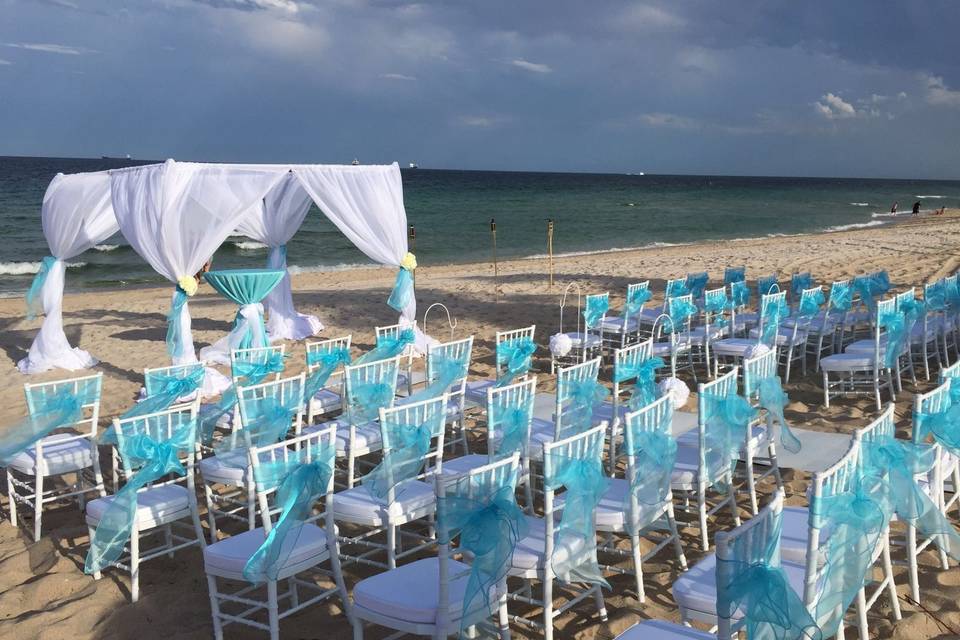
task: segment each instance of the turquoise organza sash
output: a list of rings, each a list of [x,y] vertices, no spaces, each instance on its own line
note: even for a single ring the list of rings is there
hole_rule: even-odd
[[[795,274],[791,279],[791,296],[795,299],[799,298],[804,290],[807,289],[813,288],[813,279],[809,273],[802,273],[800,274]]]
[[[630,490],[624,504],[629,530],[632,535],[647,527],[659,518],[662,513],[661,506],[669,500],[672,473],[677,453],[677,444],[671,433],[673,411],[671,406],[664,414],[660,424],[655,431],[638,431],[628,423],[628,428],[633,429],[632,444],[625,452],[634,457],[634,463],[630,468]]]
[[[948,310],[955,315],[960,309],[960,285],[956,279],[949,279],[944,281],[944,288]]]
[[[724,276],[724,285],[727,286],[732,285],[733,283],[745,281],[745,267],[731,268],[727,267],[725,271]]]
[[[776,275],[772,275],[770,276],[762,277],[758,279],[758,291],[759,297],[762,301],[762,296],[770,294],[775,289],[778,284]]]
[[[798,311],[798,315],[802,318],[810,319],[814,317],[819,313],[821,305],[825,302],[825,297],[822,289],[816,292],[812,297],[801,297],[801,300]]]
[[[188,298],[187,294],[177,285],[170,311],[167,317],[167,326],[166,342],[168,354],[172,357],[177,357],[183,355],[185,346],[183,339],[183,333],[181,323],[181,314],[184,306],[187,302]]]
[[[697,313],[697,307],[688,300],[680,298],[672,300],[668,305],[668,322],[665,323],[665,330],[669,333],[685,330],[687,319]]]
[[[417,477],[425,463],[425,456],[429,452],[431,440],[434,436],[439,410],[431,407],[425,420],[419,424],[404,424],[391,419],[382,427],[388,434],[389,449],[377,466],[362,479],[362,484],[373,497],[382,502],[388,500],[390,490],[394,488],[394,499],[402,494],[402,484]]]
[[[464,379],[467,375],[469,364],[469,360],[465,358],[460,359],[444,355],[431,356],[432,360],[431,366],[433,379],[425,388],[411,395],[408,402],[414,402],[438,397],[449,390],[458,381]]]
[[[413,299],[414,295],[414,282],[412,272],[405,269],[401,268],[397,274],[393,288],[387,302],[390,307],[399,312],[403,312]]]
[[[528,441],[533,412],[534,397],[532,393],[527,399],[508,401],[504,399],[495,400],[496,406],[487,413],[497,416],[490,426],[494,432],[500,434],[499,442],[496,446],[495,455],[497,459],[509,456],[516,452],[524,453]]]
[[[42,313],[42,304],[41,293],[44,285],[51,270],[57,259],[51,256],[47,256],[42,259],[39,269],[26,293],[27,320],[32,320]]]
[[[15,456],[59,428],[66,427],[82,419],[82,406],[95,403],[99,397],[98,379],[91,379],[77,383],[78,387],[75,391],[71,383],[41,397],[35,397],[32,414],[5,428],[0,439],[0,463],[6,463]]]
[[[849,283],[836,283],[831,287],[830,306],[831,310],[840,313],[848,312],[852,306],[852,291]]]
[[[490,616],[492,608],[490,595],[507,574],[516,545],[527,535],[528,525],[523,513],[516,503],[514,492],[517,477],[515,472],[498,485],[479,497],[477,488],[468,486],[477,480],[466,477],[459,480],[456,487],[447,488],[448,493],[438,503],[439,530],[447,535],[439,543],[448,544],[459,535],[459,549],[471,558],[470,572],[463,597],[461,621],[461,632]]]
[[[741,280],[731,284],[731,303],[736,308],[744,307],[749,303],[751,292],[746,282]]]
[[[595,411],[605,400],[610,391],[595,379],[585,379],[583,380],[571,380],[566,383],[562,401],[562,424],[564,437],[585,431],[593,425],[593,416]]]
[[[705,419],[705,449],[704,453],[707,481],[709,485],[726,489],[737,463],[740,452],[746,442],[746,435],[750,425],[756,416],[756,411],[745,398],[733,391],[728,395],[704,394]]]
[[[616,367],[615,382],[622,382],[632,379],[636,379],[628,405],[631,411],[637,410],[649,404],[657,399],[656,371],[666,365],[661,357],[652,357],[627,365],[621,364]]]
[[[550,560],[553,571],[557,578],[564,582],[583,582],[600,584],[609,588],[598,565],[595,526],[595,510],[610,482],[603,472],[599,450],[590,450],[583,457],[573,458],[550,453],[553,469],[549,478],[545,478],[546,488],[555,490],[561,487],[566,487],[561,521],[554,531],[554,549]]]
[[[690,293],[690,290],[685,280],[675,280],[667,284],[668,285],[665,292],[665,299],[684,296]]]
[[[718,583],[721,574],[729,576],[724,583],[717,584],[717,612],[720,617],[733,618],[739,612],[745,620],[746,638],[770,640],[798,640],[810,638],[820,640],[823,636],[800,597],[792,588],[785,572],[780,565],[779,549],[783,515],[777,514],[770,534],[765,538],[758,536],[741,536],[734,542],[731,559],[717,559]]]
[[[119,435],[113,427],[105,432],[101,442],[105,444],[114,444],[125,463],[137,471],[113,497],[94,531],[84,569],[87,574],[97,572],[118,561],[131,534],[138,504],[137,497],[139,489],[170,474],[185,476],[186,470],[179,460],[180,454],[194,447],[196,420],[191,418],[178,426],[168,440],[156,440],[145,433]]]
[[[355,364],[360,365],[390,359],[402,354],[405,348],[409,345],[414,343],[415,339],[415,333],[413,327],[402,329],[396,336],[390,336],[384,335],[378,337],[375,348],[358,358]]]
[[[608,310],[609,308],[609,300],[604,296],[598,296],[594,297],[588,297],[586,301],[586,307],[583,312],[586,330],[590,330],[596,328]]]
[[[854,280],[853,287],[872,314],[876,309],[876,298],[890,290],[890,285],[889,278],[886,271],[881,271],[874,274],[859,277]]]
[[[769,376],[758,381],[757,387],[760,405],[770,413],[777,422],[780,435],[780,440],[785,449],[793,453],[798,453],[802,447],[801,442],[792,431],[784,416],[784,409],[788,401],[788,397],[782,387],[780,376]]]
[[[246,452],[249,447],[258,447],[273,444],[283,439],[290,428],[293,420],[300,408],[299,397],[296,396],[281,400],[275,396],[246,400],[246,422],[233,438],[225,438],[214,446],[215,454],[222,457],[224,464],[241,467],[247,467]]]
[[[863,585],[868,572],[873,563],[875,550],[881,542],[889,521],[889,508],[883,483],[874,477],[865,476],[858,471],[852,490],[813,499],[809,515],[810,523],[820,529],[826,540],[820,554],[826,562],[822,570],[814,612],[824,637],[833,637],[837,632],[844,615]]]
[[[784,299],[779,299],[769,301],[762,311],[762,323],[761,342],[771,348],[775,348],[780,322],[789,315],[789,310]]]
[[[937,449],[929,445],[898,440],[891,436],[884,436],[874,440],[862,442],[864,474],[882,479],[885,483],[891,506],[898,519],[912,524],[924,538],[932,538],[945,553],[955,560],[960,561],[960,535],[927,493],[919,485],[916,476],[930,472],[936,462]]]
[[[396,389],[386,382],[369,381],[352,383],[351,416],[353,424],[358,425],[378,419],[380,409],[391,406]]]
[[[282,372],[284,369],[286,356],[278,352],[273,352],[263,362],[243,361],[234,362],[232,366],[232,373],[238,380],[238,386],[253,386],[261,383],[270,375]],[[238,402],[237,387],[233,385],[222,393],[221,398],[216,404],[202,411],[200,419],[200,436],[203,442],[209,442],[213,437],[214,429],[221,418],[232,411]]]
[[[686,279],[686,284],[695,301],[703,297],[705,289],[709,280],[709,275],[705,271],[704,273],[692,274],[688,275]]]
[[[901,303],[899,310],[882,314],[878,319],[878,323],[886,332],[886,345],[883,357],[883,365],[887,368],[894,368],[899,357],[906,347],[914,325],[922,312],[922,308],[915,300],[907,300]]]
[[[727,326],[729,322],[723,313],[734,306],[724,292],[723,296],[716,296],[712,295],[709,299],[705,300],[704,311],[713,315],[713,325],[719,327]]]
[[[186,397],[197,392],[203,382],[205,371],[203,367],[199,367],[184,376],[160,375],[153,374],[153,386],[155,386],[155,393],[148,396],[123,413],[119,418],[123,419],[146,415],[166,410],[180,398]]]
[[[924,301],[927,308],[932,311],[943,311],[947,309],[947,299],[945,282],[941,280],[927,287]]]
[[[313,514],[313,505],[326,493],[333,470],[336,449],[328,443],[302,449],[289,455],[288,459],[260,463],[255,469],[255,477],[261,491],[276,488],[275,502],[281,509],[280,516],[261,545],[248,560],[243,570],[243,576],[247,581],[255,584],[278,579],[280,571],[297,545],[287,540],[297,540],[304,526],[315,526],[307,523]]]
[[[324,350],[308,353],[307,358],[308,366],[320,365],[314,371],[307,376],[305,383],[305,398],[307,402],[323,389],[330,377],[340,365],[350,365],[351,359],[348,347],[343,345]]]
[[[640,312],[645,303],[651,299],[652,293],[646,288],[637,288],[630,293],[624,305],[624,316],[634,316]]]
[[[955,456],[960,456],[960,403],[953,397],[954,385],[951,383],[951,394],[940,410],[927,412],[918,412],[915,417],[915,427],[919,432],[917,438],[921,441],[925,440],[928,434],[933,436],[934,440]],[[956,387],[960,387],[959,382]]]
[[[536,345],[531,337],[523,337],[505,341],[498,344],[496,350],[496,356],[497,364],[504,369],[496,380],[495,387],[501,387],[509,385],[518,377],[526,374],[531,367],[533,354],[536,350]]]

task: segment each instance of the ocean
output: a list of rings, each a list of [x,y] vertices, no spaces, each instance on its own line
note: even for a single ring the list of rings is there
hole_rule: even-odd
[[[538,257],[547,251],[547,219],[553,219],[555,255],[691,243],[699,241],[800,234],[878,226],[897,221],[889,212],[892,203],[899,200],[901,215],[908,216],[913,202],[920,201],[923,210],[960,206],[960,181],[593,174],[402,169],[407,220],[416,230],[415,252],[421,265],[489,260],[491,253],[490,220],[496,219],[499,258]],[[41,231],[40,210],[45,188],[56,173],[96,171],[139,163],[122,160],[0,157],[0,263],[0,295],[15,295],[25,291],[48,250]],[[67,290],[132,286],[164,282],[118,235],[68,262]],[[291,271],[337,270],[371,264],[315,207],[287,248]],[[213,256],[217,268],[253,267],[265,264],[267,248],[246,238],[230,237]]]

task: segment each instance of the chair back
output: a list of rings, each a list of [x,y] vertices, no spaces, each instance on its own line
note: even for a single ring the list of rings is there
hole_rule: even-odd
[[[150,481],[142,489],[172,484],[181,484],[189,489],[188,493],[195,501],[193,469],[196,449],[194,444],[197,440],[196,432],[197,428],[196,411],[191,406],[175,407],[154,413],[127,418],[114,417],[113,426],[117,441],[116,448],[123,473],[123,477],[128,479],[138,470],[122,452],[130,439],[142,434],[157,443],[166,442],[177,436],[186,446],[176,448],[177,457],[187,472],[181,476],[175,474]]]
[[[491,463],[517,451],[521,452],[525,457],[529,452],[529,442],[535,407],[537,378],[535,375],[522,381],[500,387],[488,387],[487,392],[488,456]]]
[[[544,501],[545,547],[546,557],[552,558],[556,541],[554,532],[558,528],[559,510],[555,508],[555,495],[562,488],[566,488],[562,474],[565,461],[573,461],[595,465],[594,472],[603,477],[602,457],[606,426],[604,424],[566,438],[544,443],[543,471],[544,475]],[[545,562],[546,580],[551,580],[556,573],[556,562]],[[582,514],[589,518],[591,533],[594,529],[595,507],[590,514]],[[594,540],[592,551],[594,565],[596,560],[595,536],[591,536]],[[585,556],[592,552],[587,550]]]
[[[426,379],[428,386],[438,381],[440,376],[447,373],[440,370],[438,363],[443,359],[463,363],[462,374],[451,381],[451,386],[447,391],[451,399],[459,401],[464,396],[466,383],[472,356],[472,351],[474,336],[444,343],[432,344],[428,349],[426,372]]]
[[[786,308],[786,291],[764,294],[761,298],[758,331],[758,343],[764,342],[764,335],[770,342],[767,346],[776,351],[777,347],[777,339],[780,323],[783,318],[783,312]],[[774,282],[771,288],[779,286]]]
[[[592,417],[585,416],[582,411],[572,406],[573,396],[579,386],[597,382],[601,361],[598,356],[592,360],[568,367],[558,369],[555,414],[555,439],[559,439],[593,426]],[[585,424],[589,420],[589,425]]]
[[[751,358],[745,358],[743,362],[743,373],[744,395],[753,405],[757,403],[759,396],[759,384],[761,380],[777,375],[777,368],[778,364],[776,351],[772,350],[761,355]]]
[[[688,273],[686,277],[686,285],[689,291],[697,301],[702,301],[704,292],[709,281],[709,274],[705,271]]]
[[[498,378],[506,371],[506,362],[499,356],[503,345],[507,345],[519,340],[527,340],[534,341],[536,325],[531,325],[523,328],[505,331],[497,331],[495,337],[495,371]],[[523,374],[522,378],[525,379],[527,374]],[[521,380],[521,377],[516,378]]]
[[[680,278],[668,279],[665,286],[665,300],[673,297],[685,295],[689,293],[687,286],[687,277],[685,276]]]
[[[262,417],[264,411],[275,406],[291,409],[291,427],[298,436],[302,427],[305,398],[305,373],[245,387],[237,387],[238,404],[241,428],[240,432],[247,442],[247,446],[262,445],[266,443],[251,441],[246,433],[249,426]]]
[[[916,292],[914,287],[911,287],[900,293],[896,294],[895,298],[896,302],[895,308],[898,312],[905,301],[911,301],[915,300],[916,296]]]
[[[698,474],[698,481],[707,486],[719,481],[732,482],[731,471],[720,471],[717,478],[709,478],[708,467],[706,458],[707,440],[707,432],[709,424],[708,416],[709,410],[707,396],[725,397],[737,393],[738,384],[739,366],[734,366],[729,372],[709,382],[698,384]]]
[[[635,315],[639,316],[645,306],[645,302],[640,303],[638,307],[631,312],[627,303],[633,300],[643,292],[649,292],[649,280],[630,284],[627,287],[626,296],[622,313],[623,320],[623,324],[621,328],[621,333],[626,333],[628,320]]]
[[[782,528],[783,489],[778,489],[768,504],[763,507],[756,515],[731,531],[719,531],[716,536],[716,579],[718,599],[719,604],[737,596],[724,593],[723,588],[739,580],[738,570],[759,564],[776,567],[780,564],[779,542]],[[735,620],[725,615],[718,615],[717,638],[730,638],[739,634],[739,630],[748,625],[746,616],[742,616]],[[717,614],[725,614],[730,607],[717,606]]]
[[[704,292],[703,316],[704,334],[704,339],[709,342],[712,336],[710,329],[711,326],[720,327],[731,327],[734,313],[732,301],[727,297],[727,291],[726,287],[718,287],[720,288],[711,289]]]
[[[242,373],[238,369],[239,363],[260,364],[264,364],[277,355],[281,357],[285,354],[285,344],[279,344],[279,345],[241,349],[235,349],[230,352],[231,379],[234,385],[243,382],[242,377]],[[281,372],[277,371],[272,377],[275,381],[281,377]]]
[[[915,443],[924,443],[928,441],[931,434],[924,428],[922,416],[935,414],[948,409],[951,405],[950,391],[954,380],[948,377],[942,381],[940,385],[929,392],[915,394],[912,415],[912,422],[913,426],[911,440]]]
[[[643,434],[657,434],[672,438],[671,425],[674,410],[671,397],[666,395],[635,411],[626,414],[624,432],[626,465],[626,478],[632,485],[637,477],[651,471],[638,464],[636,453]],[[630,505],[636,514],[642,508],[652,509],[652,505],[641,505],[637,503],[636,496],[631,496]],[[672,495],[669,491],[664,501],[670,501]]]
[[[376,419],[379,409],[393,407],[397,386],[397,381],[402,355],[389,359],[345,367],[344,374],[347,403],[344,412],[351,427],[360,426]],[[387,389],[381,393],[377,392],[378,385],[386,385]]]
[[[778,281],[778,273],[774,271],[771,275],[758,278],[757,285],[758,301],[762,301],[763,296],[780,291]]]
[[[874,329],[873,333],[875,364],[878,369],[884,369],[885,348],[881,348],[881,338],[885,331],[879,319],[890,316],[896,312],[897,302],[897,298],[890,298],[881,300],[876,303],[876,313],[873,320]],[[909,347],[909,338],[905,344]]]
[[[654,323],[653,336],[655,342],[661,342],[665,331],[669,334],[669,341],[674,347],[681,342],[685,343],[689,342],[693,319],[697,315],[692,294],[668,298],[665,307],[665,314],[661,314]]]
[[[170,378],[181,379],[194,375],[199,371],[205,368],[205,363],[201,361],[190,363],[144,369],[144,387],[146,396],[153,396],[161,391],[160,385]],[[170,406],[195,405],[195,409],[199,411],[202,395],[199,390],[177,399],[182,401]]]
[[[444,394],[437,397],[387,408],[380,408],[380,425],[383,456],[381,464],[383,475],[389,489],[384,498],[386,505],[394,502],[398,486],[404,482],[415,480],[422,480],[435,473],[440,473],[442,466],[442,456],[445,431],[445,413],[448,397]],[[414,446],[406,439],[409,434],[405,433],[412,427],[424,429],[430,443],[424,443],[426,451],[418,454],[415,461],[420,465],[418,469],[411,469],[409,461],[409,447]]]
[[[584,320],[583,326],[584,328],[584,346],[586,346],[586,338],[591,335],[601,335],[603,323],[606,317],[606,314],[609,309],[609,292],[597,294],[589,294],[585,296],[585,304],[583,312]]]
[[[95,440],[98,430],[99,414],[102,391],[102,372],[92,375],[39,383],[24,383],[24,390],[29,416],[34,416],[43,409],[46,400],[59,394],[68,393],[78,397],[82,410],[81,419],[69,425],[64,425],[61,431],[76,434],[75,436],[65,436],[62,442],[83,438]],[[37,460],[41,460],[40,451],[41,441],[37,441]]]
[[[949,379],[960,378],[960,359],[958,361],[946,367],[941,368],[939,375],[939,382],[942,383]]]
[[[724,271],[723,282],[725,286],[731,285],[736,282],[745,282],[746,276],[746,266],[741,265],[735,267],[729,266],[725,267]]]
[[[636,373],[636,368],[639,364],[652,356],[653,338],[629,346],[614,350],[613,375],[613,387],[612,402],[615,410],[613,414],[616,418],[616,409],[619,403],[619,396],[626,388],[630,388],[637,378]]]

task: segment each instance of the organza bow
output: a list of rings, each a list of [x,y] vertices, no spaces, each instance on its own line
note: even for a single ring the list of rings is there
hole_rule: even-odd
[[[30,415],[5,428],[0,439],[0,463],[6,464],[15,456],[59,428],[66,427],[79,421],[82,417],[82,406],[95,402],[99,394],[93,379],[79,384],[79,388],[75,391],[73,385],[67,385],[34,400],[34,408]]]
[[[786,450],[798,454],[802,447],[801,442],[792,431],[784,416],[784,409],[788,401],[788,396],[783,390],[780,377],[773,375],[759,380],[757,386],[760,404],[776,420],[780,436],[780,441]]]
[[[798,311],[798,315],[803,318],[813,318],[819,313],[821,305],[825,302],[825,297],[822,289],[818,289],[812,296],[801,296],[801,299]]]
[[[600,584],[609,588],[598,566],[597,557],[595,525],[595,511],[607,488],[609,481],[603,473],[599,452],[593,447],[581,458],[568,457],[552,453],[553,473],[545,481],[547,488],[556,490],[561,486],[566,488],[560,525],[554,530],[554,549],[551,559],[551,565],[557,578],[564,582],[583,582]]]
[[[704,291],[709,280],[709,275],[705,272],[694,274],[689,274],[686,279],[686,284],[694,299],[699,299],[703,297]]]
[[[181,326],[182,311],[188,300],[188,295],[178,284],[173,298],[170,311],[167,317],[167,327],[166,342],[168,354],[172,357],[178,357],[184,355],[185,345],[183,339],[183,330]]]
[[[946,397],[944,402],[939,410],[926,412],[918,412],[915,417],[915,427],[919,432],[918,436],[921,441],[929,434],[942,446],[955,456],[960,456],[960,405],[954,397],[954,384],[951,384],[950,395]],[[960,383],[955,386],[960,387]]]
[[[677,453],[677,444],[671,433],[673,409],[669,407],[664,413],[661,424],[653,431],[640,431],[628,422],[628,427],[632,430],[631,445],[625,452],[634,457],[634,463],[631,468],[630,491],[625,500],[624,508],[628,516],[628,525],[632,536],[647,527],[657,519],[662,511],[659,507],[667,501],[670,492],[672,473]]]
[[[255,584],[277,579],[280,572],[293,550],[297,548],[296,543],[287,543],[287,539],[297,540],[307,520],[311,517],[314,503],[327,491],[333,470],[335,450],[331,445],[319,447],[314,446],[289,455],[288,459],[261,463],[254,469],[257,482],[262,489],[276,488],[275,502],[281,509],[279,519],[271,529],[265,540],[248,560],[243,570],[243,576],[247,581]],[[308,452],[312,453],[312,460],[308,460]]]
[[[235,438],[224,438],[214,448],[215,454],[222,458],[223,464],[245,468],[247,464],[245,453],[248,447],[258,447],[276,443],[283,439],[290,428],[293,418],[299,410],[299,397],[293,397],[282,400],[272,396],[247,401],[247,419]]]
[[[947,299],[945,282],[941,280],[926,288],[924,301],[928,309],[935,311],[944,311],[947,307]]]
[[[564,431],[566,435],[583,432],[592,426],[592,421],[595,410],[604,402],[609,392],[604,386],[594,379],[585,379],[583,380],[571,380],[565,386],[563,404],[563,413]]]
[[[760,297],[770,294],[777,284],[777,278],[775,274],[770,276],[762,277],[758,279],[758,293]]]
[[[629,317],[634,316],[641,311],[645,303],[651,299],[652,295],[648,288],[636,288],[630,292],[624,305],[624,316]]]
[[[731,303],[736,308],[744,307],[749,303],[751,292],[745,281],[742,280],[731,283]]]
[[[852,291],[849,283],[836,283],[831,287],[830,306],[832,310],[842,313],[848,312],[851,308],[852,304]]]
[[[26,320],[32,320],[42,313],[42,305],[41,292],[51,270],[58,259],[51,256],[47,256],[42,259],[39,269],[25,295],[27,311]]]
[[[606,296],[597,296],[595,297],[588,297],[586,303],[586,307],[583,312],[585,324],[585,328],[589,330],[597,327],[599,323],[609,308],[609,302]]]
[[[233,374],[238,380],[239,386],[253,386],[261,383],[270,375],[283,371],[286,356],[278,351],[270,354],[263,362],[240,361],[233,364]],[[212,440],[215,427],[222,417],[231,412],[238,403],[237,387],[235,384],[223,392],[219,401],[214,406],[203,409],[200,419],[200,436],[202,441],[207,443]]]
[[[384,382],[370,381],[372,382],[359,382],[352,385],[351,394],[352,421],[356,426],[376,419],[379,415],[379,409],[391,406],[395,392],[395,388]]]
[[[112,498],[95,529],[85,562],[84,573],[92,574],[118,561],[131,534],[138,507],[137,495],[139,489],[169,474],[183,476],[187,472],[179,459],[179,454],[192,448],[194,444],[196,422],[193,418],[178,426],[168,440],[156,441],[144,432],[120,436],[113,427],[105,432],[101,442],[116,445],[121,457],[130,467],[139,469]]]
[[[404,329],[394,336],[384,335],[378,337],[375,348],[358,358],[356,362],[357,365],[370,363],[390,359],[402,354],[407,345],[414,343],[415,339],[415,332],[412,326]]]
[[[320,365],[307,376],[305,384],[305,397],[308,401],[316,395],[326,384],[330,377],[340,365],[349,365],[351,361],[349,350],[344,344],[324,350],[308,353],[307,358],[308,366]]]
[[[631,364],[617,364],[615,378],[617,382],[621,382],[632,379],[636,379],[628,404],[631,411],[637,410],[649,404],[657,399],[656,371],[665,366],[665,361],[659,357],[650,357]]]
[[[713,324],[718,327],[725,327],[730,323],[723,314],[726,310],[730,309],[733,305],[724,292],[724,295],[712,295],[709,299],[705,300],[704,311],[713,315]]]
[[[527,535],[528,525],[523,513],[517,505],[514,496],[515,474],[512,475],[487,495],[478,498],[458,494],[471,492],[465,491],[446,496],[441,499],[438,511],[443,521],[438,528],[447,534],[447,538],[440,541],[447,544],[459,535],[459,548],[471,557],[470,572],[464,592],[461,619],[461,632],[488,617],[491,612],[490,594],[505,577],[510,567],[512,556],[518,542]],[[465,477],[461,482],[467,483],[471,480]]]
[[[922,312],[922,308],[913,300],[906,300],[900,303],[900,309],[882,314],[878,319],[878,323],[886,332],[886,345],[883,358],[884,367],[891,368],[895,367],[899,357],[904,351],[915,323]]]
[[[823,637],[818,627],[800,597],[792,588],[785,572],[779,563],[779,549],[781,530],[781,515],[777,514],[771,533],[765,538],[758,536],[743,536],[734,543],[732,557],[728,559],[717,558],[718,583],[721,579],[719,575],[730,576],[722,583],[718,584],[717,612],[720,617],[734,618],[739,610],[745,619],[747,638],[755,639],[784,640],[819,639]]]
[[[873,274],[859,277],[855,279],[853,284],[854,288],[860,296],[861,300],[866,304],[871,314],[876,310],[875,298],[889,291],[890,285],[888,275],[884,270]]]
[[[681,297],[689,294],[690,290],[685,279],[679,279],[668,283],[665,293],[665,298]]]
[[[944,288],[946,299],[948,309],[955,315],[960,309],[960,287],[956,278],[952,278],[944,281]]]
[[[437,411],[430,410],[426,420],[418,425],[392,423],[388,421],[384,428],[388,431],[390,447],[379,464],[370,473],[363,477],[362,484],[372,496],[382,502],[388,499],[391,489],[395,489],[404,482],[414,478],[419,474],[425,463],[425,457],[429,450],[437,420]],[[395,498],[399,496],[399,492],[395,491]]]
[[[741,282],[745,281],[745,267],[730,268],[729,267],[725,269],[724,278],[724,285],[727,286],[737,282]]]
[[[898,518],[913,525],[924,538],[932,538],[944,552],[956,561],[960,561],[960,535],[927,493],[919,485],[915,476],[930,472],[936,462],[936,449],[930,445],[914,443],[898,440],[888,435],[862,443],[864,473],[881,479],[885,482],[891,506]]]
[[[414,298],[414,281],[412,272],[402,267],[397,274],[393,288],[387,302],[388,305],[395,310],[402,313]]]
[[[409,403],[438,397],[449,390],[458,381],[466,377],[469,365],[467,358],[459,359],[441,354],[431,356],[431,371],[433,379],[426,387],[410,396]]]
[[[795,299],[801,296],[802,292],[813,287],[813,279],[809,273],[802,273],[796,274],[791,278],[791,294]]]
[[[781,298],[768,301],[764,307],[761,314],[762,322],[761,342],[771,348],[775,347],[780,323],[785,318],[790,314],[785,301]]]
[[[824,637],[834,637],[845,614],[862,586],[874,559],[874,553],[889,522],[889,510],[883,484],[875,478],[865,476],[858,469],[851,489],[833,495],[817,497],[812,501],[809,516],[810,524],[819,528],[826,537],[825,548],[820,554],[826,561],[820,573],[819,591],[814,610],[816,619]]]
[[[675,331],[683,331],[685,325],[688,319],[697,312],[696,306],[690,301],[684,298],[674,298],[669,303],[669,309],[668,320],[665,324],[665,328],[668,333],[672,333]]]
[[[496,347],[496,358],[499,366],[504,367],[503,371],[496,380],[495,387],[501,387],[509,385],[513,380],[529,371],[532,361],[532,356],[536,350],[536,346],[532,338],[527,336],[501,342]]]
[[[187,397],[196,392],[202,384],[205,372],[204,367],[197,367],[188,374],[180,377],[171,375],[154,375],[153,380],[155,392],[136,404],[121,415],[120,419],[124,419],[156,413],[167,409],[180,398]]]
[[[724,396],[709,393],[704,394],[705,404],[705,421],[706,427],[704,456],[706,465],[707,480],[710,485],[726,489],[729,481],[732,477],[741,450],[745,444],[749,426],[756,416],[756,411],[745,398],[733,392]]]
[[[523,453],[528,439],[532,415],[533,395],[527,401],[509,403],[501,401],[492,412],[496,417],[490,426],[500,435],[495,454],[498,459],[511,455],[515,452]]]

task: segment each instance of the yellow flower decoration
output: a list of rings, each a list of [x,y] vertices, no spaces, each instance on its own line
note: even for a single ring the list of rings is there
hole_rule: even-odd
[[[178,286],[189,296],[193,296],[197,292],[198,286],[196,279],[192,276],[181,276],[177,282]]]
[[[400,264],[400,267],[411,272],[417,268],[417,261],[415,256],[413,253],[407,252]]]

